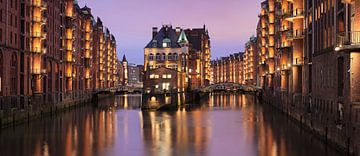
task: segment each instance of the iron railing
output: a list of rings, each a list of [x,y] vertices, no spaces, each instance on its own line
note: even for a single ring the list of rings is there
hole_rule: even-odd
[[[347,32],[339,33],[337,36],[337,47],[350,46],[360,46],[360,31],[349,31],[351,32]]]
[[[287,18],[292,18],[302,16],[304,15],[304,9],[298,8],[294,10],[289,10],[283,13],[284,17]]]

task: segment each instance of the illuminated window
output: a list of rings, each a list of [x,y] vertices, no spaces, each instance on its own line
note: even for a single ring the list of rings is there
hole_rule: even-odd
[[[159,85],[155,85],[155,88],[158,89],[159,87]]]
[[[167,75],[165,74],[161,76],[163,77],[161,78],[166,79],[167,77]]]
[[[169,74],[168,73],[167,78],[171,79],[173,77],[171,76],[173,75]]]
[[[157,79],[159,78],[159,75],[157,75],[153,76]]]
[[[150,79],[154,79],[155,77],[154,73],[153,75],[152,73],[150,76]]]
[[[163,48],[165,48],[171,47],[171,40],[167,38],[166,37],[163,41],[163,46],[162,44]]]
[[[170,83],[162,83],[162,89],[165,90],[169,90]]]

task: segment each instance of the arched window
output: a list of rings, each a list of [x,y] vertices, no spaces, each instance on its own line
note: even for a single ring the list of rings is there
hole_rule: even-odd
[[[158,52],[156,55],[156,59],[157,61],[161,60],[161,56]]]
[[[173,60],[178,60],[178,55],[179,54],[175,53],[173,55]]]
[[[168,56],[168,60],[173,60],[173,56],[172,53],[169,53]]]
[[[3,82],[2,84],[3,80],[3,70],[4,72],[3,63],[3,57],[1,49],[0,51],[0,95],[2,95],[2,92],[3,88],[2,90]]]
[[[167,54],[163,53],[162,54],[161,60],[164,61],[166,59],[166,55]]]
[[[151,52],[149,55],[149,60],[154,60],[154,56]]]
[[[11,86],[10,91],[11,95],[16,95],[17,93],[17,76],[18,78],[17,73],[18,73],[17,70],[17,57],[16,53],[13,53],[11,57],[11,67],[10,71],[11,83],[10,82]]]

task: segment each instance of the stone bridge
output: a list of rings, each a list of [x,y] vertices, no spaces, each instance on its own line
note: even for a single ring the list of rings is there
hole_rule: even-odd
[[[200,89],[201,92],[209,92],[226,91],[237,91],[252,92],[256,92],[261,89],[260,87],[249,85],[245,85],[236,83],[228,82],[223,82],[225,83],[221,83],[213,84],[211,85]]]

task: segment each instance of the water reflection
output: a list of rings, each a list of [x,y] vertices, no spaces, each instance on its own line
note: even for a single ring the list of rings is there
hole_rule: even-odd
[[[0,155],[32,155],[36,156],[47,155],[78,155],[82,156],[95,155],[144,155],[157,156],[180,155],[217,155],[276,156],[294,156],[323,155],[334,156],[338,155],[334,150],[327,148],[319,140],[303,131],[286,118],[270,107],[260,105],[253,96],[233,94],[212,94],[208,99],[200,101],[199,107],[181,108],[174,112],[141,112],[139,108],[142,102],[139,95],[124,95],[104,100],[95,107],[85,107],[66,112],[60,115],[36,121],[13,128],[2,130],[0,134]]]

